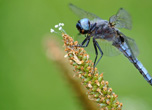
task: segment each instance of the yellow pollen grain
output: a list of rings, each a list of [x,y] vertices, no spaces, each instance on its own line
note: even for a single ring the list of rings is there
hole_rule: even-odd
[[[86,79],[82,79],[82,83],[84,80]]]
[[[89,66],[86,68],[89,70],[92,68]]]
[[[103,90],[106,91],[107,91],[107,87],[104,87]]]
[[[108,100],[110,97],[110,95],[107,95]]]
[[[73,43],[73,39],[72,38],[68,39],[71,40],[69,41]]]
[[[95,71],[97,71],[97,68],[95,66]]]
[[[117,98],[119,96],[117,95],[115,93],[111,95],[113,95],[113,97]]]
[[[98,83],[98,80],[95,80],[95,83]]]
[[[90,81],[87,83],[91,84],[93,82]]]
[[[88,76],[91,77],[91,73],[89,73]]]
[[[95,74],[95,75],[97,78],[99,74]]]
[[[84,53],[84,49],[82,48],[80,48],[80,50],[83,54]]]
[[[73,42],[71,42],[70,44],[72,47],[73,43]]]
[[[83,68],[85,67],[81,66],[81,70],[85,69]]]
[[[109,106],[110,102],[110,101],[106,101],[106,102]]]
[[[75,50],[75,54],[78,54],[80,52],[76,51]]]
[[[109,88],[109,92],[113,91],[112,90],[112,88]]]
[[[65,47],[65,51],[68,51],[67,47],[66,49]]]
[[[71,61],[70,59],[69,61],[72,66],[73,62],[72,59]]]
[[[83,53],[80,53],[80,55],[83,55]]]
[[[123,106],[123,104],[121,103],[118,105]]]
[[[98,80],[95,80],[95,82],[99,87],[100,85],[100,84]]]
[[[101,102],[104,101],[105,98],[103,96],[100,100]]]
[[[75,40],[74,45],[78,45],[78,41],[76,41]]]
[[[82,75],[80,74],[78,76],[80,79]]]
[[[89,60],[85,62],[87,63],[91,62],[89,61]]]
[[[106,85],[110,84],[107,82],[109,81],[104,82],[106,83]]]
[[[77,66],[73,66],[76,68],[77,68]]]
[[[86,73],[82,73],[82,76],[86,75],[84,74]]]
[[[115,110],[115,108],[110,109],[113,110]]]
[[[70,57],[71,60],[74,60],[74,57]]]
[[[119,102],[119,101],[117,101],[116,103],[118,106]]]
[[[102,72],[99,76],[99,77],[103,77],[103,76]]]
[[[89,86],[87,87],[92,88],[92,85],[90,84],[87,85]]]
[[[100,86],[100,84],[101,83],[97,82],[97,85]]]
[[[99,88],[97,88],[97,92],[101,92],[101,89]]]
[[[87,54],[84,54],[84,56],[87,56]]]
[[[105,81],[102,81],[101,84],[104,85],[105,83]]]

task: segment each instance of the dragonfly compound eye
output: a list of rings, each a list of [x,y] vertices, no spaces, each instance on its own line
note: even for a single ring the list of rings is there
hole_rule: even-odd
[[[89,29],[90,31],[90,22],[87,18],[83,18],[85,19],[82,19],[79,21],[78,22],[76,25],[77,29],[79,30],[81,34],[85,34],[88,33]]]
[[[89,31],[90,27],[90,23],[89,19],[85,18],[83,19],[81,19],[80,22],[82,27],[85,31]]]
[[[78,22],[76,25],[77,28],[80,32],[82,29],[82,27],[79,21]]]

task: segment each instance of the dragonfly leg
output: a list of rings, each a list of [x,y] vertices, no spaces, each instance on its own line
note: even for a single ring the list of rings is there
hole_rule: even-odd
[[[93,43],[95,51],[96,56],[94,62],[94,67],[95,69],[96,61],[98,56],[98,52],[95,39],[93,39]]]
[[[90,41],[90,36],[88,36],[83,41],[81,44],[78,44],[78,45],[74,45],[74,47],[87,47]],[[85,43],[86,43],[86,44]],[[85,44],[85,45],[84,44]]]
[[[98,43],[95,39],[94,37],[93,40],[93,41],[96,53],[96,59],[95,57],[94,67],[98,64],[101,59],[103,55],[103,53]],[[97,48],[98,48],[101,54],[101,55],[98,61],[97,62],[96,64],[96,60],[98,55]]]
[[[80,47],[87,47],[90,41],[90,36],[87,36],[84,41],[79,45]],[[86,43],[86,44],[85,43]],[[85,44],[85,45],[84,44]]]

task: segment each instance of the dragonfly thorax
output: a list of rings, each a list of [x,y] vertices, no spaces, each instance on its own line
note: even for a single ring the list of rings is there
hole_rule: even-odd
[[[108,21],[104,20],[99,20],[101,21],[96,22],[96,25],[93,31],[92,30],[91,36],[93,36],[97,39],[104,39],[110,41],[111,41],[115,38],[116,38],[117,35],[116,32],[115,28],[114,28],[110,26]]]

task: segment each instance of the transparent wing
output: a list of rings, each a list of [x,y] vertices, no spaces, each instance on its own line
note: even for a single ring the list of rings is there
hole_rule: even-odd
[[[117,13],[117,14],[112,16],[111,18],[110,16],[109,22],[114,25],[115,25],[116,28],[123,28],[131,30],[132,26],[132,20],[130,15],[125,9],[121,8],[120,8]]]
[[[136,58],[139,54],[139,50],[137,46],[135,41],[131,38],[124,36],[125,40],[126,41],[128,42],[126,42],[129,47],[130,48],[133,55],[134,56],[136,56]]]
[[[110,42],[106,40],[103,40],[99,39],[97,40],[105,56],[116,56],[121,54],[121,53],[117,48],[112,45],[112,42]],[[132,38],[124,36],[124,38],[133,55],[133,56],[137,57],[139,54],[139,50],[136,44],[135,40],[132,39]]]
[[[121,53],[117,48],[112,45],[112,42],[110,42],[106,40],[100,39],[96,39],[96,40],[100,46],[105,56],[116,56],[121,54]],[[126,36],[122,34],[124,39],[125,39],[125,41],[129,47],[134,57],[135,56],[137,57],[139,54],[139,50],[136,44],[135,40],[131,39],[133,38],[127,37]],[[89,54],[93,53],[93,55],[95,51],[93,45],[92,40],[90,40],[90,42],[88,46],[88,47],[85,48],[85,49]],[[85,38],[85,36],[83,35],[77,35],[74,39],[78,41],[78,42],[80,45]]]
[[[102,50],[104,55],[107,56],[111,56],[109,57],[113,56],[116,56],[121,54],[121,53],[117,48],[112,45],[112,42],[110,42],[106,40],[97,39],[97,41],[99,44]]]
[[[103,52],[104,56],[116,56],[121,54],[121,52],[111,44],[113,43],[105,40],[97,39],[96,40],[101,48]],[[85,46],[85,51],[86,49],[87,53],[91,54],[95,54],[95,49],[94,48],[92,39],[91,38],[89,44],[86,48]],[[85,38],[85,36],[83,35],[77,35],[77,36],[73,38],[77,41],[78,41],[79,44],[83,43],[82,42]]]
[[[97,19],[101,19],[101,18],[92,13],[85,11],[84,10],[79,8],[76,6],[72,4],[69,4],[69,8],[81,19],[83,18],[87,18],[91,20]]]
[[[121,54],[121,53],[117,48],[112,45],[112,42],[107,41],[102,39],[103,40],[99,39],[96,39],[96,40],[101,48],[103,52],[104,56],[116,56]],[[93,54],[91,53],[95,54],[95,49],[94,48],[92,39],[91,38],[88,46],[87,48],[86,46],[85,50],[88,52],[86,53]],[[74,39],[78,41],[78,42],[80,45],[85,38],[85,36],[83,35],[77,35]]]

